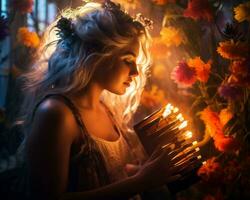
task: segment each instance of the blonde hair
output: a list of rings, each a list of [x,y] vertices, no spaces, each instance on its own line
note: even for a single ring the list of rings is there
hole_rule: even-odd
[[[138,39],[140,46],[139,54],[137,59],[138,71],[139,75],[135,79],[124,95],[117,95],[113,94],[108,91],[103,92],[101,98],[115,116],[121,128],[125,131],[131,130],[131,119],[139,104],[141,94],[146,82],[147,73],[150,63],[150,58],[148,50],[151,39],[148,31],[142,23],[137,21],[121,9],[118,5],[111,2],[112,8],[105,8],[102,4],[90,2],[78,8],[74,9],[67,9],[61,12],[60,16],[45,30],[43,42],[37,53],[37,59],[31,69],[31,71],[23,76],[25,83],[24,91],[26,92],[26,99],[23,105],[23,115],[25,122],[27,131],[31,121],[33,111],[37,102],[44,96],[49,93],[73,93],[82,90],[86,87],[100,63],[108,59],[112,60],[114,54],[127,46],[134,38]],[[58,21],[63,17],[71,20],[74,28],[74,37],[58,37],[58,33],[61,34],[57,27]]]

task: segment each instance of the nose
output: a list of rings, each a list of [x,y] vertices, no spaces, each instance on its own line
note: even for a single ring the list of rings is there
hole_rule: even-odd
[[[137,67],[137,65],[133,65],[133,68],[132,66],[129,74],[131,77],[135,77],[139,75]]]

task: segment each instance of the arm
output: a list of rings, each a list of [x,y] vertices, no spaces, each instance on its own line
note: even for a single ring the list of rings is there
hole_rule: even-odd
[[[166,182],[170,175],[171,170],[167,170],[170,164],[168,154],[164,151],[160,151],[159,155],[153,155],[142,167],[136,174],[119,182],[114,183],[94,190],[81,192],[67,193],[68,176],[70,152],[71,146],[80,131],[70,110],[62,103],[56,100],[47,100],[39,106],[34,119],[32,129],[27,141],[27,153],[28,165],[30,173],[30,179],[32,195],[32,199],[42,200],[46,199],[48,200],[61,199],[65,200],[100,199],[113,199],[128,197],[134,194],[139,193],[147,189],[164,184]],[[169,163],[168,166],[164,163]]]
[[[29,168],[32,197],[35,199],[58,199],[59,197],[63,199],[99,199],[105,197],[117,197],[118,195],[124,197],[125,195],[137,193],[140,189],[135,187],[135,183],[136,179],[131,177],[121,182],[110,185],[96,190],[78,193],[66,193],[68,181],[68,176],[70,152],[71,146],[80,131],[71,112],[63,103],[52,99],[48,99],[39,106],[35,115],[31,131],[27,141],[27,150],[28,168]]]

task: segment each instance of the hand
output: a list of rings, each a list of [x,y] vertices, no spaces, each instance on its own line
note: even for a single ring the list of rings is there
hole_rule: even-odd
[[[177,166],[173,164],[176,163],[182,159],[183,159],[185,155],[181,155],[177,156],[183,149],[178,150],[173,152],[171,149],[163,148],[159,147],[161,148],[157,148],[147,161],[140,167],[135,175],[140,184],[142,184],[145,188],[146,189],[151,189],[155,187],[159,186],[178,179],[181,177],[179,174],[177,174],[179,170],[183,168],[184,163]]]
[[[125,170],[128,176],[133,176],[134,175],[140,170],[141,166],[142,165],[137,165],[129,163],[125,165]]]

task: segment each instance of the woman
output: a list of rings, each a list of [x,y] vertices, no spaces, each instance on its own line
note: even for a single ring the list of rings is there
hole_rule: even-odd
[[[26,138],[24,144],[24,160],[26,164],[29,180],[29,194],[32,199],[112,199],[127,198],[144,191],[161,185],[173,179],[173,175],[180,167],[173,167],[173,163],[179,159],[171,160],[176,154],[160,148],[151,157],[147,159],[142,147],[130,125],[131,118],[139,103],[140,95],[145,84],[147,70],[149,65],[148,43],[150,39],[147,28],[149,21],[139,16],[137,20],[121,10],[120,6],[110,1],[106,1],[102,4],[89,3],[75,10],[65,10],[62,14],[47,30],[45,34],[45,45],[39,53],[39,58],[29,74],[25,75],[27,99],[24,105]]]

